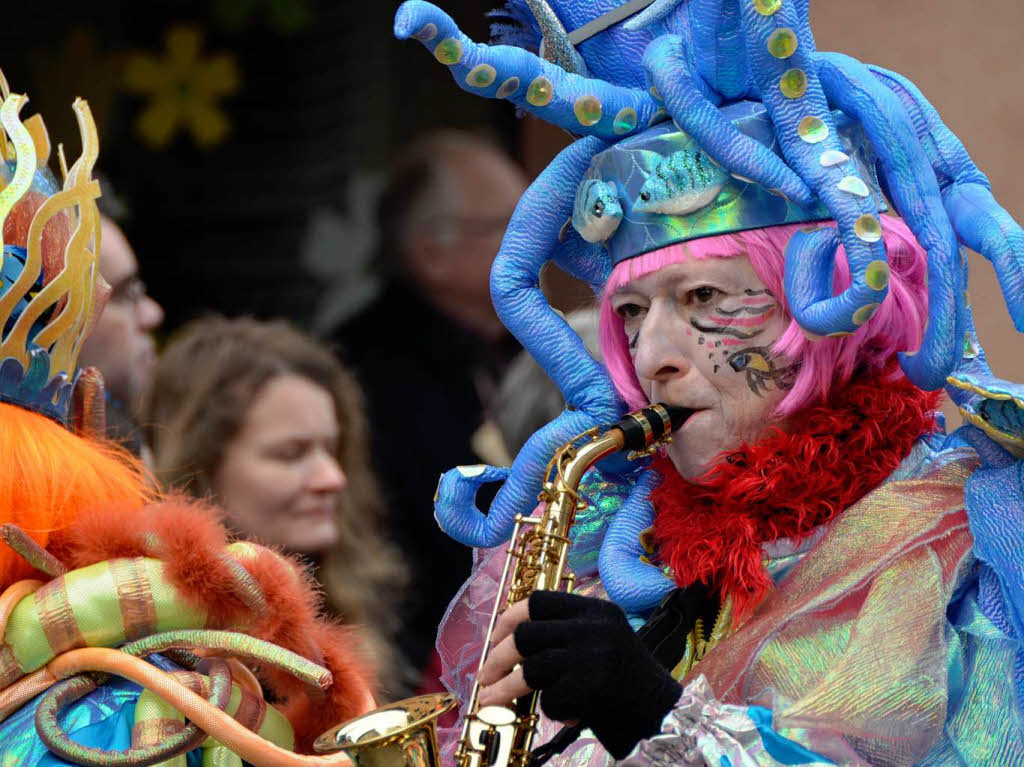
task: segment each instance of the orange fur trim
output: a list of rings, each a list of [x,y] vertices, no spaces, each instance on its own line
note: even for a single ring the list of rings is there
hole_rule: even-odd
[[[137,514],[151,494],[142,464],[116,445],[90,441],[77,436],[44,416],[10,404],[0,403],[0,522],[17,524],[41,545],[46,546],[53,531],[60,529],[90,509],[121,509],[130,515]],[[35,572],[16,554],[0,542],[0,590]]]
[[[236,557],[262,588],[268,609],[261,617],[251,613],[232,588],[233,579],[223,557],[228,538],[215,509],[185,498],[171,498],[132,514],[118,509],[89,511],[54,537],[50,550],[74,569],[117,556],[158,556],[165,564],[167,578],[185,597],[208,612],[210,627],[241,630],[325,665],[332,672],[333,682],[326,694],[318,693],[288,674],[271,669],[261,669],[260,678],[296,729],[297,744],[306,752],[320,732],[365,710],[365,691],[375,677],[356,629],[334,625],[322,620],[320,594],[308,572],[296,562],[265,547],[249,544],[247,553]],[[155,552],[146,545],[154,535],[159,542]]]
[[[324,650],[324,664],[331,672],[335,683],[328,689],[326,700],[319,700],[307,694],[290,696],[286,702],[279,707],[292,724],[295,731],[296,750],[302,753],[313,753],[312,746],[315,739],[326,730],[365,712],[367,707],[362,699],[350,691],[373,688],[374,681],[359,644],[359,638],[351,627],[329,624],[320,622],[315,628],[312,637],[316,644]]]

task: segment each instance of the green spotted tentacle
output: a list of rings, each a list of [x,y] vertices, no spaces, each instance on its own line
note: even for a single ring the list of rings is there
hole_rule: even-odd
[[[837,220],[854,284],[840,295],[832,295],[831,269],[818,269],[811,280],[799,263],[787,263],[786,297],[795,318],[806,329],[819,335],[855,331],[880,304],[887,294],[887,285],[874,284],[865,277],[871,263],[887,261],[878,223],[878,203],[852,161],[833,162],[829,158],[838,158],[842,148],[831,112],[816,71],[813,38],[807,17],[805,0],[740,0],[751,75],[777,129],[783,154]]]
[[[116,647],[128,641],[160,632],[203,628],[211,618],[204,610],[188,601],[168,580],[163,563],[155,557],[107,560],[60,575],[17,603],[6,625],[0,644],[0,689],[43,666],[59,653],[85,646]],[[248,554],[245,548],[229,547],[224,557],[235,580],[235,592],[256,618],[266,613],[266,599],[259,584],[238,560]],[[58,567],[56,560],[50,564],[40,562],[43,566]],[[152,549],[159,551],[159,542],[154,540]]]
[[[8,620],[0,647],[0,690],[25,675],[40,668],[58,655],[69,650],[89,646],[116,647],[136,638],[157,632],[205,626],[208,617],[205,611],[185,600],[167,579],[163,563],[156,559],[137,558],[108,560],[72,571],[52,580],[18,603]]]
[[[132,655],[143,656],[173,649],[210,650],[224,652],[238,658],[248,660],[289,673],[311,687],[327,690],[332,681],[330,671],[293,652],[266,641],[237,632],[195,629],[166,632],[146,637],[126,645],[120,649]]]
[[[417,40],[432,52],[436,60],[447,67],[460,88],[487,98],[506,99],[518,107],[579,136],[596,136],[605,139],[614,139],[635,133],[664,118],[664,113],[651,95],[641,88],[621,86],[566,70],[521,48],[501,45],[491,46],[476,43],[461,32],[453,20],[437,7],[421,0],[408,0],[397,10],[394,28],[396,38]]]

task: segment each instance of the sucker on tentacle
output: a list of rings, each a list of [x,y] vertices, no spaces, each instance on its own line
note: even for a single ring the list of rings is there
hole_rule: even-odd
[[[640,89],[625,87],[571,73],[525,50],[509,46],[491,46],[475,43],[463,34],[447,14],[423,0],[408,0],[397,10],[394,31],[399,39],[416,38],[433,52],[436,59],[448,66],[457,84],[463,89],[488,98],[505,98],[520,108],[579,136],[592,135],[608,139],[627,135],[647,127],[660,108],[650,94]]]
[[[939,187],[927,157],[919,145],[899,100],[877,82],[868,69],[854,59],[838,54],[817,54],[818,70],[825,93],[840,109],[861,122],[878,153],[882,175],[887,181],[893,203],[899,212],[911,211],[904,219],[928,254],[929,320],[920,349],[900,356],[903,369],[916,384],[926,389],[940,389],[960,357],[963,337],[967,327],[961,291],[965,288],[960,251],[955,234],[943,206]]]

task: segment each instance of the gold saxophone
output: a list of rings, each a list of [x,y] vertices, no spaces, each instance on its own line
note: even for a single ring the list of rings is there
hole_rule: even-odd
[[[478,671],[487,660],[492,633],[500,611],[540,590],[572,590],[575,578],[568,567],[569,533],[577,512],[587,505],[577,492],[583,476],[595,463],[613,453],[628,450],[630,459],[646,456],[669,441],[671,433],[682,424],[692,411],[657,403],[632,413],[611,426],[595,427],[573,438],[559,449],[548,464],[539,500],[545,507],[538,517],[518,516],[486,634]],[[321,736],[314,747],[319,751],[345,750],[357,765],[392,765],[396,767],[439,767],[433,719],[453,704],[451,695],[436,695],[402,701],[336,727]],[[537,732],[539,693],[534,692],[515,701],[512,706],[478,706],[479,684],[474,682],[461,737],[454,752],[457,767],[530,767],[532,742]]]

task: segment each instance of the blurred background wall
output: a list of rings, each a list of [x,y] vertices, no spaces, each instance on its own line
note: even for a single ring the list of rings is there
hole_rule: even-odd
[[[390,26],[397,3],[324,0],[212,0],[205,2],[158,0],[146,3],[19,4],[6,8],[0,31],[0,63],[13,89],[33,96],[25,112],[44,111],[54,143],[75,136],[69,106],[75,94],[89,99],[101,131],[100,170],[111,179],[129,214],[125,227],[138,252],[151,293],[167,308],[169,330],[208,307],[231,314],[280,315],[323,329],[362,307],[374,287],[365,270],[374,246],[369,214],[380,171],[394,151],[412,136],[442,126],[474,127],[498,137],[535,175],[568,140],[565,134],[531,119],[519,120],[507,104],[474,98],[456,88],[445,71],[417,43],[394,41]],[[1022,36],[1024,7],[1013,0],[981,0],[968,4],[946,0],[861,0],[855,3],[811,0],[818,48],[839,51],[903,72],[922,88],[991,179],[998,199],[1018,218],[1024,217],[1024,155],[1017,142],[1024,120]],[[973,257],[972,293],[981,335],[997,373],[1024,381],[1020,338],[1011,329],[992,271],[982,259]],[[498,1],[442,0],[441,4],[475,40],[487,37],[485,13]],[[567,309],[582,300],[580,290],[554,277],[548,284],[558,303]],[[70,140],[68,158],[78,154]]]
[[[520,125],[506,105],[463,97],[445,72],[418,44],[397,42],[390,33],[396,3],[340,0],[160,0],[138,3],[104,1],[89,3],[10,4],[0,29],[0,64],[14,90],[32,95],[23,113],[44,112],[53,142],[66,141],[69,163],[79,150],[70,104],[76,95],[88,99],[100,130],[101,152],[98,168],[112,183],[129,212],[124,227],[137,252],[151,293],[166,308],[168,331],[207,306],[231,314],[246,312],[266,317],[284,315],[310,325],[326,287],[358,273],[373,247],[368,218],[377,178],[395,149],[415,135],[446,125],[489,131],[516,152]],[[447,4],[473,37],[487,38],[486,6],[475,0],[456,0]],[[362,300],[358,287],[332,286],[342,302]]]

